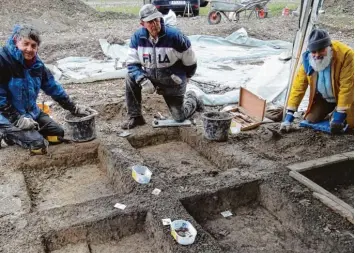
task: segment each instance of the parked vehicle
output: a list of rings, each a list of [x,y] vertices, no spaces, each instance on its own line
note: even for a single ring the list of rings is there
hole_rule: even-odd
[[[198,16],[200,7],[206,7],[209,1],[207,0],[144,0],[144,4],[149,3],[151,3],[156,6],[159,11],[165,15],[169,12],[170,9],[174,11],[177,14],[183,14],[187,5],[187,2],[190,2],[192,11],[194,16]]]
[[[200,0],[200,7],[206,7],[208,5],[209,1],[207,0]]]

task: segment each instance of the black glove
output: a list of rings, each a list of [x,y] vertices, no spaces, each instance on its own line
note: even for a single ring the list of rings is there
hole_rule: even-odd
[[[74,102],[68,97],[67,97],[63,99],[57,99],[56,102],[58,102],[62,108],[69,111],[74,114],[75,114],[75,110],[76,106]]]

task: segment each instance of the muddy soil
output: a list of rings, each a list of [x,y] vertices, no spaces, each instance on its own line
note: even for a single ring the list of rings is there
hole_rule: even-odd
[[[291,232],[287,231],[277,219],[265,209],[255,204],[247,207],[241,207],[233,211],[233,216],[226,218],[222,217],[222,215],[213,216],[211,220],[203,223],[203,227],[217,239],[225,251],[225,252],[234,253],[236,248],[241,248],[245,252],[252,253],[273,252],[278,253],[291,252],[295,253],[310,252],[316,252],[303,245],[302,241],[295,237]]]
[[[144,159],[145,164],[158,169],[158,174],[160,178],[174,178],[190,176],[196,174],[204,174],[215,173],[218,171],[213,164],[205,158],[201,156],[198,152],[190,147],[190,146],[183,142],[170,142],[154,146],[150,146],[143,148],[139,149],[141,154]],[[164,154],[164,156],[158,155],[160,154]]]
[[[114,192],[106,175],[105,172],[101,171],[96,164],[92,164],[79,167],[65,168],[50,168],[43,170],[34,171],[29,175],[25,175],[28,188],[31,194],[32,203],[33,207],[39,210],[43,210],[87,201],[101,197],[112,195]]]
[[[354,174],[354,160],[350,161],[346,161],[333,165],[329,165],[317,168],[312,169],[308,171],[303,172],[302,174],[322,187],[338,197],[350,205],[354,207],[354,180],[353,182]]]
[[[93,244],[81,243],[73,245],[70,244],[58,250],[53,251],[50,253],[135,253],[139,252],[154,253],[153,246],[148,237],[145,233],[138,233],[131,236],[125,237],[119,241],[111,241],[101,244]]]
[[[96,122],[97,140],[92,142],[64,144],[49,147],[49,155],[31,157],[28,152],[17,147],[5,147],[0,150],[0,207],[0,233],[0,251],[8,253],[69,252],[157,252],[295,252],[301,251],[308,252],[353,252],[353,226],[315,200],[307,190],[288,177],[285,165],[353,150],[353,134],[334,136],[298,128],[289,134],[274,135],[280,124],[263,125],[256,129],[231,136],[227,142],[219,143],[208,141],[203,137],[203,126],[200,113],[195,114],[196,125],[188,128],[153,129],[150,123],[157,112],[169,115],[168,109],[162,97],[156,94],[143,96],[143,115],[149,124],[128,131],[132,134],[126,138],[119,137],[120,126],[127,116],[124,93],[124,80],[114,80],[88,84],[64,85],[65,89],[75,102],[92,107],[100,112]],[[99,13],[90,7],[77,0],[42,0],[40,4],[36,1],[15,0],[11,1],[0,1],[0,44],[3,45],[15,23],[30,23],[39,28],[44,35],[39,54],[47,64],[68,56],[89,56],[103,60],[98,38],[107,38],[114,41],[126,41],[139,25],[137,17],[122,13]],[[237,24],[224,21],[219,25],[213,26],[207,24],[206,17],[178,18],[178,27],[188,35],[199,34],[226,36],[244,26],[251,37],[262,39],[279,39],[292,42],[297,28],[297,18],[277,16],[263,20],[242,19]],[[322,24],[330,30],[332,37],[353,46],[353,17],[346,12],[340,14],[328,10]],[[196,242],[188,247],[179,246],[170,235],[169,228],[161,225],[162,218],[190,220],[198,231]],[[138,163],[145,163],[152,168],[153,177],[149,185],[142,186],[133,181],[129,167]],[[64,124],[65,111],[53,102],[50,107],[52,118]],[[202,194],[211,205],[199,205],[199,201],[192,201],[195,208],[188,208],[184,200],[194,200],[195,194]],[[268,179],[270,186],[264,186],[263,190],[271,192],[258,200],[258,183]],[[228,201],[220,201],[207,193],[218,191],[225,188]],[[231,209],[235,215],[231,219],[221,218],[219,212]],[[251,181],[241,193],[236,195],[232,189]],[[113,207],[117,202],[128,205],[124,211]],[[151,192],[155,188],[163,189],[159,196],[152,196]],[[52,101],[50,97],[40,94],[39,101]],[[129,1],[130,5],[141,5],[141,0]],[[291,238],[289,232],[291,228],[299,237]],[[347,197],[353,190],[350,185],[345,191]],[[221,108],[207,107],[206,111],[215,111]],[[312,244],[308,249],[303,246]],[[206,212],[204,216],[197,212]]]
[[[352,184],[348,185],[340,185],[336,188],[335,188],[330,192],[351,206],[354,206],[354,185]]]

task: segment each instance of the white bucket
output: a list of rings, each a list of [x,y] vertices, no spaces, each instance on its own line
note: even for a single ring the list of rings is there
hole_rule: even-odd
[[[197,232],[190,222],[183,220],[176,220],[171,223],[170,228],[171,226],[171,234],[176,241],[180,244],[183,245],[189,245],[193,243],[194,243]]]
[[[148,184],[150,181],[152,173],[146,166],[136,165],[132,167],[132,176],[134,180],[141,184]]]

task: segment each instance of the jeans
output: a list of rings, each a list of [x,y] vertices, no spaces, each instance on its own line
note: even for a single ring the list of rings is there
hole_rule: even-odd
[[[31,149],[38,149],[46,147],[46,142],[43,137],[51,136],[55,136],[64,137],[64,131],[62,127],[49,117],[49,115],[41,111],[39,116],[37,120],[40,129],[39,131],[35,130],[23,130],[18,128],[13,125],[4,125],[0,126],[0,137],[4,139],[8,144],[16,144],[24,148]]]

